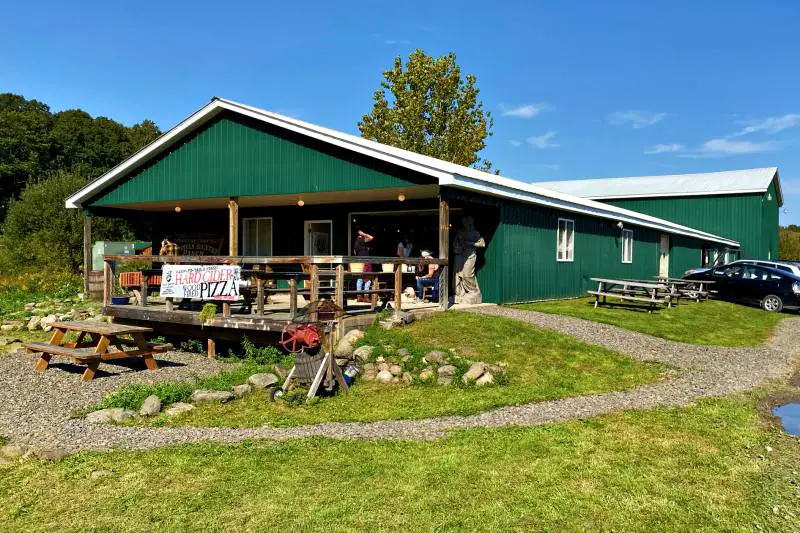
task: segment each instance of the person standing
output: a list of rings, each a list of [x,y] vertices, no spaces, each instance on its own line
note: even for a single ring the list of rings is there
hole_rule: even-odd
[[[354,244],[354,254],[359,257],[369,257],[371,254],[372,246],[370,243],[374,240],[373,236],[359,229]],[[356,288],[359,293],[363,291],[370,291],[372,283],[371,277],[363,275],[357,279]],[[369,302],[369,297],[365,294],[357,294],[357,301],[362,302]],[[364,263],[362,272],[365,274],[372,271],[372,264],[368,263]]]

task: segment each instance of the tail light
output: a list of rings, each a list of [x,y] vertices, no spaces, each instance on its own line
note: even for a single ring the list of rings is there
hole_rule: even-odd
[[[800,282],[794,282],[792,285],[792,290],[795,295],[800,296]]]

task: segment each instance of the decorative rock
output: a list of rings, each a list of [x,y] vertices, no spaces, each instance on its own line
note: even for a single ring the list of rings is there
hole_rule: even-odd
[[[387,370],[382,370],[376,376],[377,380],[381,382],[386,384],[391,382],[394,376]]]
[[[374,368],[370,370],[365,370],[362,375],[362,379],[366,381],[374,381],[377,376],[377,372]]]
[[[451,365],[444,365],[440,367],[439,367],[437,371],[438,375],[441,376],[447,376],[451,377],[455,374],[456,370],[457,370],[455,366]]]
[[[430,363],[441,365],[445,363],[448,355],[446,352],[437,350],[429,352],[425,355],[425,360]]]
[[[249,376],[248,383],[257,389],[263,389],[275,384],[277,384],[279,380],[277,376],[271,373],[260,373]]]
[[[353,358],[363,362],[368,361],[372,355],[374,348],[373,346],[366,345],[358,348],[353,351]]]
[[[138,413],[142,416],[152,416],[157,414],[161,412],[162,407],[162,403],[159,397],[155,395],[149,395],[144,401]]]
[[[0,448],[0,455],[10,459],[16,459],[20,458],[26,454],[27,450],[24,446],[20,445],[13,444],[9,444]]]
[[[0,331],[15,331],[20,329],[20,326],[13,324],[4,324],[0,326]]]
[[[385,357],[381,356],[379,356],[375,359],[376,363],[382,363],[386,361]]]
[[[290,369],[278,364],[277,364],[275,365],[274,365],[273,369],[275,373],[279,378],[284,379],[288,376]]]
[[[354,345],[357,341],[362,339],[366,335],[362,330],[354,329],[347,332],[342,339],[342,340],[347,342]]]
[[[22,340],[14,337],[0,337],[0,346],[6,346],[10,344],[15,343],[22,342]]]
[[[426,369],[421,372],[419,376],[420,380],[424,381],[428,381],[435,377],[436,373],[432,370],[430,369]]]
[[[410,351],[406,348],[399,348],[397,351],[397,355],[401,357],[406,357],[411,356],[411,355]]]
[[[343,358],[350,359],[353,355],[354,350],[353,345],[349,342],[344,339],[335,346],[334,352],[334,356],[338,358]]]
[[[182,414],[190,411],[194,409],[194,406],[187,403],[179,402],[173,404],[170,408],[166,409],[165,414],[169,416],[173,416]]]
[[[86,421],[90,423],[108,423],[115,422],[119,423],[136,416],[136,412],[122,408],[110,408],[92,412],[86,415]]]
[[[401,377],[402,381],[407,384],[411,384],[413,381],[413,377],[411,373],[409,372],[404,372]]]
[[[26,303],[24,307],[25,311],[27,312],[31,312],[35,309],[36,305],[37,304],[32,302],[30,303]]]
[[[12,461],[3,457],[0,457],[0,466],[4,466],[9,465],[13,462]]]
[[[394,384],[398,384],[400,381],[400,379],[396,376],[392,378],[391,383]]]
[[[34,331],[39,328],[41,323],[42,317],[36,315],[31,317],[27,325],[27,329],[30,331]]]
[[[252,393],[252,386],[248,384],[243,384],[232,387],[232,391],[233,395],[237,398],[241,398],[247,394]]]
[[[336,358],[335,361],[337,365],[337,366],[342,367],[346,366],[349,362],[349,359],[345,358]]]
[[[46,332],[53,330],[52,324],[58,321],[58,317],[54,314],[50,314],[41,319],[40,324],[41,328]]]
[[[476,362],[471,365],[469,369],[462,377],[463,382],[468,383],[466,382],[475,381],[486,373],[486,365],[480,362]]]
[[[191,398],[193,402],[214,402],[225,403],[235,398],[232,392],[225,391],[207,390],[200,389],[202,390],[196,390],[192,393]]]
[[[107,470],[95,470],[90,473],[90,479],[98,479],[106,477],[110,477],[114,475],[113,471]]]
[[[385,371],[389,372],[390,370],[390,366],[389,364],[385,362],[380,362],[382,363],[378,363],[376,367],[379,372],[381,371]]]
[[[401,361],[401,362],[406,363],[410,362],[413,358],[409,353],[408,355],[406,355],[402,356]]]
[[[481,386],[489,385],[493,383],[493,374],[489,372],[485,372],[481,377],[476,380],[476,385]]]
[[[69,452],[62,448],[44,448],[35,451],[35,456],[39,459],[43,461],[59,461],[68,456]]]
[[[439,376],[437,380],[437,384],[446,386],[451,384],[453,380],[452,376]]]
[[[389,372],[394,376],[399,376],[402,372],[403,371],[401,366],[396,364],[394,364],[389,367]]]

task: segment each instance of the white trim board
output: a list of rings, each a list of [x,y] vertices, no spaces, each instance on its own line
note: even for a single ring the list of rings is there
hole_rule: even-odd
[[[738,247],[738,242],[632,211],[558,192],[532,184],[499,176],[375,142],[224,99],[214,98],[212,101],[144,148],[72,195],[65,202],[66,208],[81,208],[83,202],[161,153],[181,137],[191,133],[221,112],[226,110],[264,122],[332,145],[436,178],[441,186],[448,186],[470,190],[527,203],[552,207],[562,210],[618,221]]]

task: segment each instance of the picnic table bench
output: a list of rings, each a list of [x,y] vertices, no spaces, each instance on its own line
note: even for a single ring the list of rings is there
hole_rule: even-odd
[[[172,345],[148,342],[145,337],[145,333],[153,333],[151,328],[132,326],[95,321],[78,321],[74,322],[53,322],[53,333],[48,343],[32,342],[22,344],[29,353],[39,353],[40,357],[35,368],[37,372],[45,372],[53,356],[69,357],[76,363],[88,366],[81,379],[86,382],[94,378],[100,362],[131,357],[141,357],[149,370],[158,370],[158,364],[152,355],[169,349]],[[72,343],[63,343],[64,337],[68,331],[78,332],[78,339]],[[121,338],[129,335],[130,339]],[[117,350],[111,351],[112,346]]]
[[[710,285],[714,284],[714,281],[706,280],[690,280],[679,278],[672,278],[657,276],[655,278],[660,282],[670,285],[674,288],[672,292],[676,292],[680,296],[685,296],[696,301],[698,303],[709,298],[711,292]]]
[[[648,303],[648,312],[652,312],[656,305],[664,305],[670,308],[675,295],[666,284],[634,280],[597,278],[589,278],[593,281],[598,283],[597,291],[587,291],[588,294],[595,296],[594,308],[601,303],[605,304],[607,296],[621,300]]]

